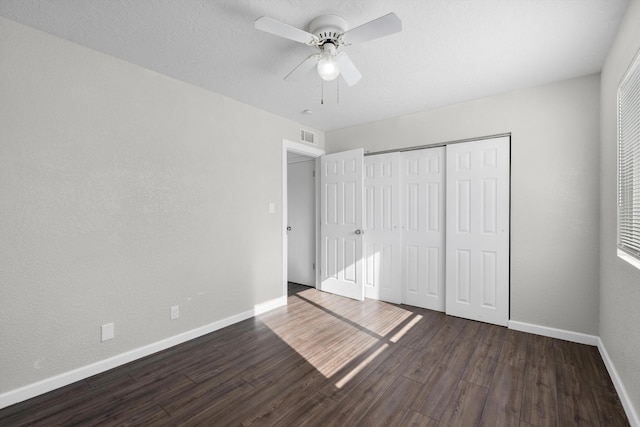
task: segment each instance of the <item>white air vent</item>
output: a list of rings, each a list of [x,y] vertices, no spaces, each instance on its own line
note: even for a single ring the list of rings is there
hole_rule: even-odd
[[[300,129],[300,141],[305,142],[313,144],[315,143],[315,134],[309,131],[303,130],[305,129]]]

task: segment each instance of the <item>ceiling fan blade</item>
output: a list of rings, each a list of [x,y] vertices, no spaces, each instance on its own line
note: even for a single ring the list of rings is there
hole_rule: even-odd
[[[364,42],[399,32],[402,30],[402,21],[393,12],[363,24],[344,33],[344,37],[346,42],[351,44]]]
[[[318,40],[317,36],[272,18],[263,16],[255,20],[255,28],[262,31],[278,36],[301,43],[309,45],[317,44]]]
[[[342,52],[337,57],[340,73],[348,86],[352,86],[359,82],[362,76],[361,74],[355,65],[351,60],[346,53]]]
[[[288,75],[284,77],[284,80],[289,81],[297,81],[301,77],[309,72],[313,68],[317,65],[317,61],[319,56],[318,54],[313,54],[308,57],[304,60],[291,71]]]

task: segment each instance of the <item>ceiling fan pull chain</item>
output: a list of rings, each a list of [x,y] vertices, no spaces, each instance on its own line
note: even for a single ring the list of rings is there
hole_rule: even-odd
[[[321,105],[325,104],[324,103],[324,82],[325,81],[321,80]]]
[[[337,95],[337,104],[339,104],[340,98],[340,94],[339,85],[340,87],[339,79],[336,79],[336,85],[337,91],[336,89]]]

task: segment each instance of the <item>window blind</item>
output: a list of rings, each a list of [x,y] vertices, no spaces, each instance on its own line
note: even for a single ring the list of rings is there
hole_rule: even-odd
[[[618,247],[628,253],[640,259],[640,64],[640,56],[638,54],[618,87],[618,124],[617,128],[618,150]]]

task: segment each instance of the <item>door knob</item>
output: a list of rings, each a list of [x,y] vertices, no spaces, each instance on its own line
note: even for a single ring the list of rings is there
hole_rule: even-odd
[[[289,231],[293,230],[292,229],[292,227],[291,226],[287,226],[286,230]]]
[[[355,234],[359,235],[364,234],[364,231],[359,229],[355,231]]]

